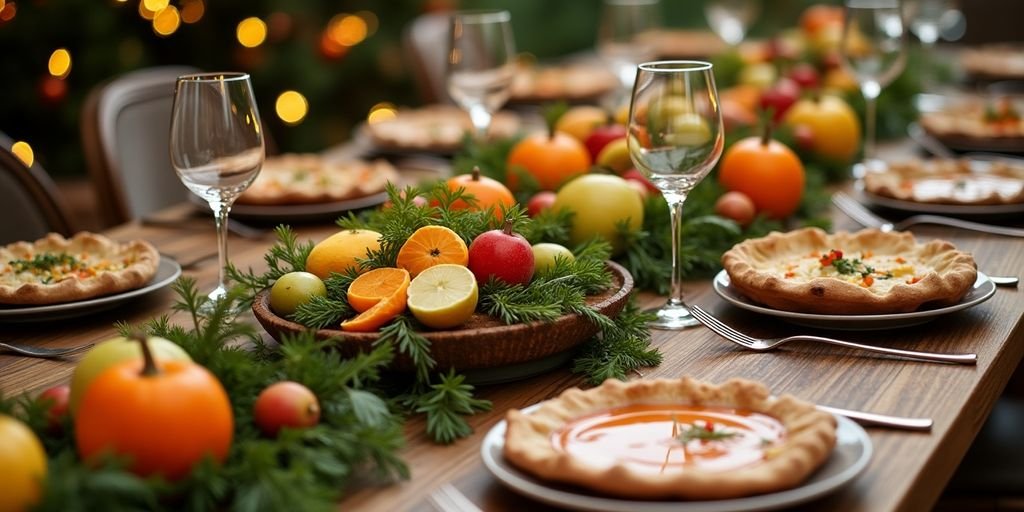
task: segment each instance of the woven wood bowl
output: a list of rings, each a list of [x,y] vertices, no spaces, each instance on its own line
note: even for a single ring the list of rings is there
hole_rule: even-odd
[[[588,320],[577,314],[567,314],[551,322],[506,325],[491,317],[477,313],[461,329],[422,332],[431,343],[431,354],[437,364],[437,368],[462,370],[500,367],[535,361],[568,351],[588,340],[597,332],[597,328]],[[603,293],[588,297],[587,302],[605,315],[614,316],[621,312],[633,288],[633,280],[627,269],[609,260],[607,265],[612,275],[612,287]],[[275,339],[280,341],[284,335],[298,333],[309,328],[276,315],[269,309],[269,290],[264,290],[256,296],[252,307],[254,315],[267,332]],[[352,333],[334,329],[321,329],[316,331],[317,339],[333,339],[336,347],[345,357],[371,350],[373,344],[378,338],[378,333]],[[395,371],[412,372],[414,368],[411,360],[401,354],[397,354],[392,366]]]

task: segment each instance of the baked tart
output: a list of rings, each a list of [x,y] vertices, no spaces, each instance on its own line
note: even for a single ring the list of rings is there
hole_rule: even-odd
[[[407,151],[452,152],[459,149],[466,134],[472,132],[474,128],[468,114],[457,107],[444,105],[439,105],[412,110],[399,110],[394,118],[367,124],[367,130],[374,145],[380,150]],[[489,137],[495,139],[511,137],[521,130],[521,123],[518,115],[504,111],[494,114],[489,130]]]
[[[987,162],[949,159],[935,159],[927,161],[915,160],[889,164],[881,171],[867,173],[863,178],[864,190],[871,194],[906,201],[920,203],[959,205],[996,205],[1024,203],[1024,165],[1015,165],[1002,161]]]
[[[604,65],[583,63],[561,66],[538,66],[527,63],[518,63],[512,84],[510,101],[531,103],[558,100],[564,100],[576,102],[595,99],[614,90],[619,84],[618,80]]]
[[[291,205],[314,204],[355,199],[383,192],[387,183],[398,181],[398,174],[395,168],[385,160],[368,161],[356,160],[341,162],[326,161],[317,154],[285,154],[266,159],[260,173],[248,189],[239,196],[236,203],[258,205]]]
[[[764,384],[736,378],[719,385],[684,378],[623,382],[612,379],[591,390],[569,389],[528,415],[513,409],[506,414],[507,428],[503,456],[516,467],[544,480],[581,486],[601,494],[630,499],[669,499],[692,500],[726,499],[780,491],[797,486],[826,461],[836,442],[836,420],[832,415],[817,410],[814,405],[790,396],[772,397]]]
[[[804,228],[786,233],[774,232],[764,237],[741,242],[723,254],[722,263],[730,278],[730,285],[755,301],[783,311],[824,314],[882,314],[908,312],[929,306],[946,306],[956,304],[971,288],[977,277],[976,263],[971,255],[957,250],[952,243],[938,239],[919,244],[909,232],[883,232],[876,229],[867,229],[854,233],[843,232],[828,234],[817,228]]]
[[[54,232],[32,243],[23,241],[0,247],[0,304],[15,305],[45,305],[71,302],[140,288],[155,277],[159,262],[159,252],[150,244],[142,240],[118,242],[98,234],[81,232],[68,239]]]
[[[992,98],[964,98],[953,102],[946,108],[940,111],[923,113],[920,118],[920,125],[925,131],[952,147],[972,147],[995,145],[1008,151],[1024,152],[1024,102],[1005,96]]]

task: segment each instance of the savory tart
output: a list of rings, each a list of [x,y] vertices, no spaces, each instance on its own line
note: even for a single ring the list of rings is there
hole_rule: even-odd
[[[1002,147],[1006,145],[1015,146],[1017,151],[1024,151],[1024,120],[1021,113],[1024,108],[1019,102],[1005,96],[991,99],[973,98],[963,98],[940,111],[921,114],[920,124],[928,133],[953,146],[969,146],[994,142]]]
[[[54,232],[32,243],[21,241],[0,248],[0,304],[19,305],[43,305],[70,302],[121,292],[141,287],[150,281],[156,273],[159,262],[159,253],[150,243],[139,240],[120,243],[98,234],[82,232],[68,239]]]
[[[239,204],[272,205],[309,204],[339,201],[369,196],[383,191],[388,182],[396,182],[398,178],[397,170],[384,159],[371,162],[359,160],[340,162],[330,162],[314,154],[284,154],[266,160],[257,178],[237,200]]]
[[[473,126],[467,113],[456,107],[437,105],[414,110],[399,110],[394,118],[384,120],[368,124],[367,129],[373,144],[379,149],[386,150],[409,151],[448,152],[458,150],[467,132],[472,132]],[[508,112],[499,112],[493,117],[488,136],[495,138],[503,138],[515,135],[521,128],[520,120],[515,114]]]
[[[772,397],[764,384],[736,378],[717,386],[685,377],[681,379],[639,380],[627,383],[612,379],[590,390],[569,389],[528,415],[516,410],[508,411],[504,455],[514,466],[544,480],[578,485],[602,494],[632,499],[725,499],[779,491],[798,486],[827,459],[836,441],[836,418],[793,396]]]
[[[998,44],[964,49],[960,55],[960,65],[967,74],[981,79],[1024,79],[1024,47],[1018,45]]]
[[[865,190],[872,194],[911,202],[958,205],[991,205],[1024,203],[1024,165],[1015,165],[1001,161],[983,162],[985,169],[979,169],[970,160],[934,159],[929,161],[916,160],[888,164],[882,171],[866,173],[863,180]]]
[[[915,311],[923,306],[943,306],[955,304],[969,291],[977,276],[976,263],[971,255],[957,250],[950,242],[940,240],[918,243],[910,233],[867,229],[854,233],[843,232],[828,234],[817,228],[804,228],[786,233],[773,232],[767,236],[739,243],[723,255],[722,261],[732,286],[754,301],[785,311],[825,314],[883,314]]]
[[[619,84],[618,79],[602,65],[582,64],[554,67],[543,67],[526,64],[519,64],[511,88],[511,101],[526,102],[539,102],[556,100],[579,101],[594,99],[614,90]]]

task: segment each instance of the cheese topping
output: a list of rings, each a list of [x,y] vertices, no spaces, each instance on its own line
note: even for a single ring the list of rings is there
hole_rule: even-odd
[[[18,259],[12,259],[5,262],[0,267],[0,285],[17,285],[31,283],[53,284],[68,279],[83,279],[95,276],[102,272],[123,270],[134,262],[134,256],[112,257],[106,254],[94,254],[86,252],[71,254],[64,252],[45,252],[25,255]]]
[[[877,294],[885,294],[896,284],[915,284],[926,274],[935,270],[929,266],[892,254],[875,254],[868,252],[852,255],[846,255],[841,251],[833,249],[827,253],[814,252],[776,264],[770,271],[782,278],[802,282],[807,282],[817,278],[833,278],[857,284]]]

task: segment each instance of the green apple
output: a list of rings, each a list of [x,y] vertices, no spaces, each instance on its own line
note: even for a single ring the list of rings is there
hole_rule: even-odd
[[[74,370],[71,381],[71,387],[69,403],[73,418],[76,413],[80,402],[90,384],[105,370],[119,363],[130,360],[143,358],[139,341],[118,337],[97,344],[84,355]],[[149,337],[147,341],[155,359],[166,359],[191,361],[190,356],[180,346],[169,340],[158,337]]]
[[[570,242],[575,245],[588,241],[595,237],[602,237],[612,245],[614,254],[624,250],[623,242],[618,234],[617,225],[625,221],[631,231],[639,231],[643,222],[643,203],[640,197],[627,181],[617,176],[597,174],[587,174],[570,181],[557,192],[555,202],[552,207],[554,210],[565,209],[574,213],[570,235]]]
[[[741,70],[738,79],[741,84],[753,85],[763,90],[768,88],[777,80],[777,73],[775,67],[770,63],[762,62],[748,65]]]
[[[627,138],[623,137],[610,141],[598,154],[595,163],[600,166],[607,168],[618,174],[621,174],[633,166],[630,156]]]
[[[540,273],[546,272],[555,266],[556,258],[562,258],[571,262],[575,260],[573,253],[567,248],[561,245],[552,243],[538,243],[531,246],[534,257],[535,267],[535,272]]]
[[[307,272],[291,272],[281,276],[272,286],[269,299],[271,309],[280,316],[290,316],[302,305],[310,301],[313,296],[326,297],[327,290],[322,280],[314,274]]]

